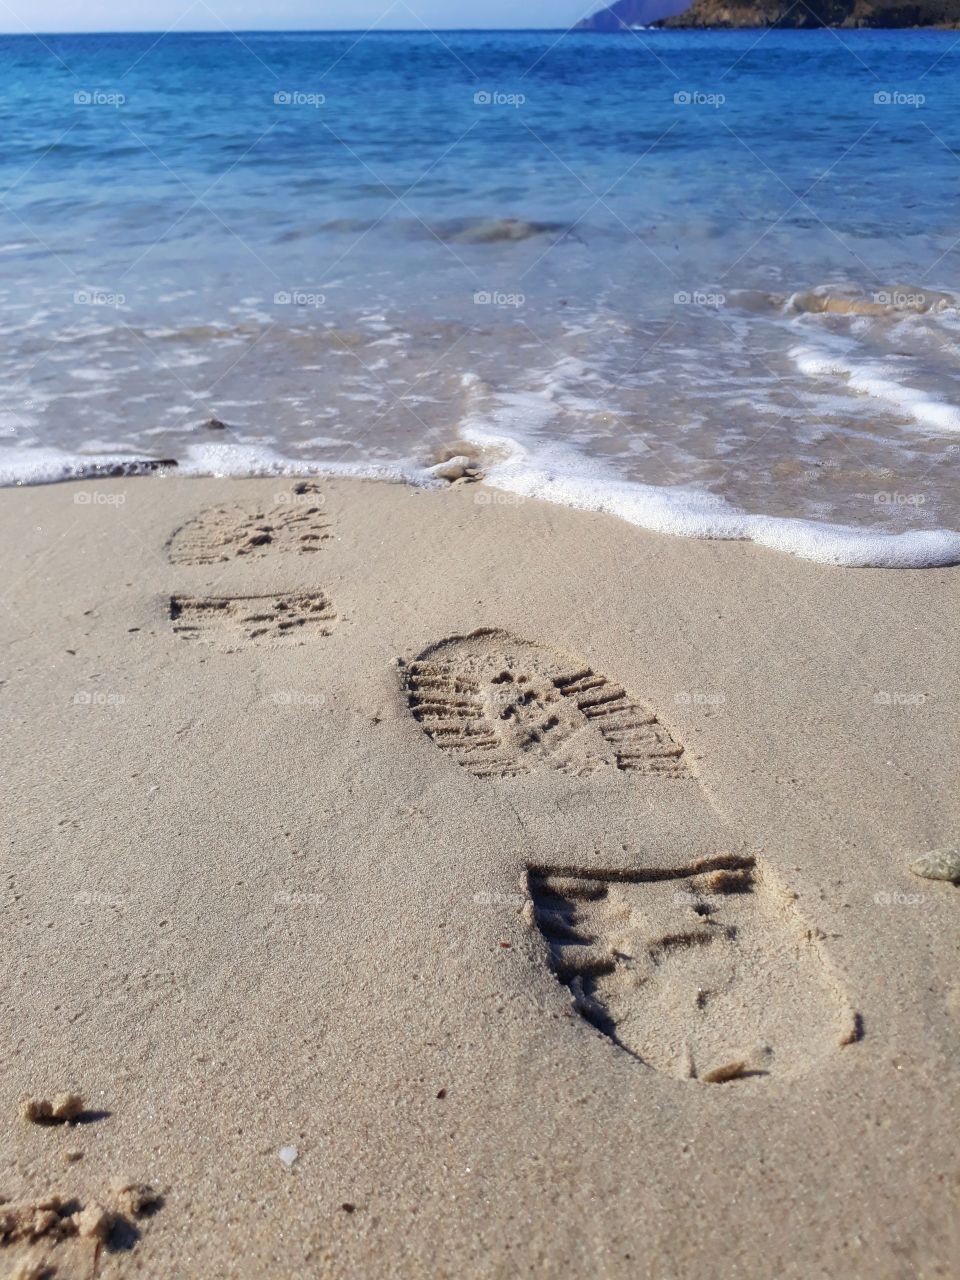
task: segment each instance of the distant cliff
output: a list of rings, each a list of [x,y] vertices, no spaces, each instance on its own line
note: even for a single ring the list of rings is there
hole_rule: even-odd
[[[618,2],[579,22],[575,29],[607,33],[621,31],[634,27],[648,26],[663,18],[678,14],[690,4],[688,0],[659,0],[618,0]]]
[[[596,32],[613,32],[654,24],[667,28],[750,28],[757,27],[810,28],[827,26],[849,28],[960,27],[960,0],[802,0],[695,0],[691,6],[678,12],[679,4],[670,5],[669,0],[618,0],[618,2],[579,23],[577,29]]]

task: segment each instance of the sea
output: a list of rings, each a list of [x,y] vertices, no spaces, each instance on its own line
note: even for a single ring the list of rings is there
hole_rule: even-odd
[[[956,33],[930,31],[550,32],[202,33],[0,37],[0,484],[21,485],[115,472],[202,475],[360,475],[420,485],[443,485],[457,457],[504,503],[535,498],[608,514],[666,535],[747,540],[827,564],[916,568],[960,562],[960,45]]]

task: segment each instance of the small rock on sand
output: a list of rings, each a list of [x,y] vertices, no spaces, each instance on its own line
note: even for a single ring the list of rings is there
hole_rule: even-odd
[[[748,1065],[746,1061],[736,1061],[721,1066],[707,1072],[700,1077],[704,1083],[724,1083],[741,1078],[748,1073]]]
[[[960,842],[941,849],[931,851],[918,858],[910,864],[910,870],[916,875],[926,878],[950,881],[955,884],[960,884]]]
[[[430,473],[433,477],[450,481],[451,483],[464,478],[474,478],[478,473],[470,458],[464,455],[457,455],[430,468]]]
[[[280,1160],[288,1169],[292,1167],[299,1155],[297,1147],[290,1145],[280,1147],[278,1154]]]

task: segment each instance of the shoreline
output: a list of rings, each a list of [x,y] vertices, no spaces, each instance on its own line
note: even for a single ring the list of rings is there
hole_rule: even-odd
[[[489,496],[490,505],[529,501],[614,518],[640,531],[697,541],[745,542],[795,558],[832,567],[904,569],[947,568],[960,564],[960,532],[943,528],[888,532],[877,526],[853,526],[809,519],[745,512],[708,491],[686,486],[665,486],[620,479],[597,462],[558,445],[529,448],[513,438],[464,423],[457,446],[470,452],[458,460],[472,474],[465,487]],[[430,465],[410,461],[386,464],[306,463],[278,454],[269,446],[195,445],[182,460],[140,459],[118,454],[89,459],[50,448],[30,450],[40,456],[26,478],[22,470],[0,465],[0,490],[107,480],[117,478],[248,480],[342,479],[403,485],[420,490],[444,490],[464,483],[447,475],[448,461]]]
[[[14,1202],[59,1192],[89,1205],[116,1176],[152,1185],[164,1200],[125,1249],[102,1252],[99,1275],[203,1279],[256,1274],[502,1276],[532,1273],[660,1279],[716,1269],[749,1277],[948,1275],[958,1242],[942,1198],[960,1171],[943,1107],[958,1087],[952,954],[958,890],[909,875],[910,858],[957,837],[957,569],[832,571],[747,544],[661,537],[606,516],[538,502],[477,505],[473,485],[433,490],[348,480],[166,478],[36,486],[0,492],[0,529],[9,548],[2,651],[9,886],[3,911],[8,963],[0,1191]],[[786,972],[773,996],[758,1002],[758,967],[731,960],[730,1023],[761,1017],[778,1053],[752,1076],[705,1083],[723,1063],[692,1039],[699,1075],[682,1079],[671,1046],[689,1021],[682,955],[628,1002],[623,1038],[658,1028],[648,1065],[579,1015],[555,971],[538,901],[552,875],[621,889],[635,921],[661,910],[655,890],[724,871],[755,878],[721,908],[748,911],[742,933]],[[583,663],[649,709],[668,774],[644,771],[639,746],[614,757],[585,722],[555,756],[504,737],[493,776],[477,776],[412,713],[424,663],[462,662],[463,646],[584,684]],[[61,1128],[30,1125],[16,1114],[19,1100],[77,1091],[98,1119]],[[45,1249],[59,1277],[90,1276],[85,1241],[67,1240]]]

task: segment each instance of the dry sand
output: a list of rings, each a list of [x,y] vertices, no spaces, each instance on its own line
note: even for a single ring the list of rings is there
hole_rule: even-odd
[[[681,541],[537,503],[504,503],[478,485],[429,492],[365,483],[145,479],[2,492],[5,872],[1,1194],[12,1203],[64,1196],[57,1213],[117,1211],[116,1188],[147,1184],[164,1197],[149,1215],[122,1214],[101,1250],[95,1233],[0,1246],[0,1275],[23,1260],[50,1261],[56,1276],[159,1277],[705,1277],[926,1280],[957,1274],[959,888],[911,876],[907,863],[960,832],[957,774],[958,571],[832,570],[744,545]],[[77,1123],[29,1123],[19,1104],[78,1092],[87,1110]]]

